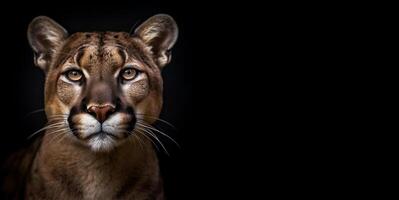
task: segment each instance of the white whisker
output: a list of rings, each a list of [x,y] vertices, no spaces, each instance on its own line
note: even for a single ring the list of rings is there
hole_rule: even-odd
[[[151,130],[141,127],[137,127],[138,129],[143,131],[147,133],[155,139],[161,146],[164,150],[167,155],[169,155],[168,151],[167,150],[163,144],[158,138]]]
[[[146,122],[139,122],[138,120],[138,124],[140,124],[140,125],[152,130],[156,131],[157,132],[171,140],[173,142],[180,148],[180,145],[172,138],[168,135],[161,131],[150,125],[145,123]]]

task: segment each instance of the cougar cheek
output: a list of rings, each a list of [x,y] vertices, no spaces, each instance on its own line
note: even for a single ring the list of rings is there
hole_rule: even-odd
[[[125,85],[124,90],[125,88],[125,92],[128,98],[133,101],[136,102],[144,98],[148,93],[149,87],[148,83],[146,79],[142,80]]]
[[[65,82],[59,79],[57,85],[57,94],[61,102],[62,102],[67,105],[69,105],[73,102],[80,90],[79,87],[74,85],[70,83]]]

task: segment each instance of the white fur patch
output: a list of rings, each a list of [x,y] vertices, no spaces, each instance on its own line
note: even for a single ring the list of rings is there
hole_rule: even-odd
[[[78,127],[79,131],[82,135],[82,137],[86,137],[90,136],[90,135],[101,131],[101,123],[100,123],[92,116],[88,114],[80,114],[80,122]]]
[[[118,124],[119,126],[122,122],[122,118],[121,114],[118,113],[113,115],[105,121],[104,121],[102,125],[102,129],[104,132],[111,133],[115,133],[115,135],[118,131]]]
[[[112,148],[116,146],[116,142],[111,136],[105,135],[102,135],[94,137],[89,140],[89,145],[92,150],[95,151],[99,152],[99,151],[103,152],[104,151],[108,151],[112,149]]]

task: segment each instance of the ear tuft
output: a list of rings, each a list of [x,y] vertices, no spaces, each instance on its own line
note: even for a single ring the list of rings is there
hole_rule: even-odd
[[[150,47],[153,54],[155,60],[159,67],[161,68],[170,62],[171,58],[171,54],[170,51],[177,39],[178,35],[178,28],[176,23],[172,17],[168,15],[164,14],[158,14],[151,17],[139,26],[135,31],[135,35],[139,37],[146,44]]]
[[[52,60],[54,57],[56,49],[62,45],[65,40],[68,36],[67,31],[61,26],[53,20],[45,16],[40,16],[33,19],[29,25],[27,34],[29,43],[34,52],[34,59],[35,65],[39,67],[46,72],[47,72]]]

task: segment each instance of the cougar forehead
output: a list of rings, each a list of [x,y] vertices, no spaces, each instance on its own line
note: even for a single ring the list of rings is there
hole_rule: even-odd
[[[136,62],[138,61],[146,65],[151,68],[157,68],[150,58],[152,53],[149,48],[138,39],[130,37],[128,33],[120,32],[95,32],[91,33],[75,33],[68,39],[60,50],[57,61],[54,65],[55,69],[61,66],[66,62],[70,62],[88,70],[95,70],[100,68],[104,70],[112,71],[119,67],[124,63],[131,62]]]

